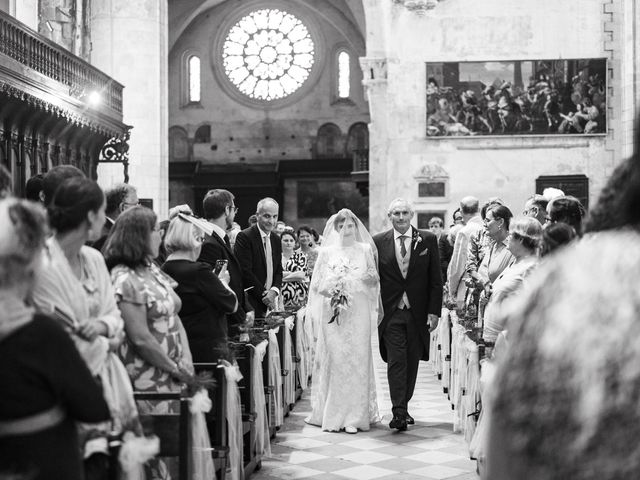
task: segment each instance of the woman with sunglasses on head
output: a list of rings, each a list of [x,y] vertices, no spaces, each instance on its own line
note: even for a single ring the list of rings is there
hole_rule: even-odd
[[[229,360],[227,315],[236,312],[238,304],[236,296],[228,286],[229,274],[225,268],[218,277],[206,263],[196,261],[200,254],[204,235],[200,229],[180,215],[171,220],[165,238],[165,246],[169,254],[161,269],[177,282],[176,292],[182,302],[180,316],[186,332],[194,362],[201,363],[214,362],[221,358]]]

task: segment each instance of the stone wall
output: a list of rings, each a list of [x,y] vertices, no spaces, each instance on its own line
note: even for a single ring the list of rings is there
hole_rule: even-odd
[[[526,198],[534,192],[536,177],[547,175],[585,174],[589,179],[589,200],[593,202],[611,170],[630,150],[620,148],[629,138],[628,121],[634,115],[628,111],[624,124],[620,121],[623,102],[629,107],[633,78],[638,76],[637,52],[629,54],[628,35],[637,34],[637,22],[624,22],[630,2],[593,0],[542,0],[533,2],[450,0],[440,2],[423,17],[391,1],[364,0],[367,23],[367,57],[361,59],[371,108],[370,183],[370,219],[373,233],[389,226],[385,213],[389,201],[400,195],[416,202],[418,211],[444,211],[448,221],[461,196],[474,195],[484,201],[491,196],[501,196],[516,214],[521,212]],[[426,138],[426,62],[500,61],[539,59],[609,58],[610,76],[608,80],[608,135],[592,136],[486,137]],[[448,185],[446,197],[436,202],[418,202],[418,177],[425,166],[441,169]],[[623,64],[628,72],[623,83],[619,80]],[[614,31],[605,36],[605,28]],[[610,9],[612,16],[604,17]]]

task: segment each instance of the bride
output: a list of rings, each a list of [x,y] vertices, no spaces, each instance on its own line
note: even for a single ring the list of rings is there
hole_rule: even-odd
[[[324,240],[320,249],[310,286],[308,309],[318,334],[314,366],[311,402],[313,411],[305,421],[311,424],[321,426],[324,431],[339,431],[343,429],[348,433],[369,430],[371,424],[379,421],[371,344],[371,336],[375,329],[378,317],[379,279],[376,267],[377,251],[372,238],[360,220],[349,209],[342,209],[328,220],[323,234]]]

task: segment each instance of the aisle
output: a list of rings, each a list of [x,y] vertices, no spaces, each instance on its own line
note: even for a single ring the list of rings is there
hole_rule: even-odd
[[[293,479],[311,478],[320,480],[345,479],[384,479],[388,480],[435,479],[476,480],[475,463],[469,460],[465,441],[461,435],[452,433],[452,411],[448,401],[425,361],[421,363],[415,395],[410,405],[410,412],[416,420],[416,424],[403,433],[392,432],[387,425],[391,418],[386,377],[386,366],[379,357],[376,344],[374,348],[374,359],[378,384],[378,400],[383,420],[369,431],[355,434],[321,432],[320,428],[305,424],[303,420],[310,412],[309,393],[305,394],[302,400],[297,403],[272,443],[272,457],[262,461],[263,469],[252,476],[252,480]]]

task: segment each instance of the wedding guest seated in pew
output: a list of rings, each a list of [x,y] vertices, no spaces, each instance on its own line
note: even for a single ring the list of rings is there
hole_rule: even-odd
[[[637,277],[640,266],[640,238],[636,232],[605,232],[572,244],[533,273],[525,290],[509,310],[508,347],[499,360],[493,386],[490,414],[486,480],[581,480],[590,479],[607,480],[640,478],[640,385],[640,323],[637,315],[640,299]]]
[[[122,213],[114,224],[103,250],[106,262],[110,269],[116,299],[124,321],[126,339],[120,347],[120,354],[126,367],[135,391],[150,392],[179,392],[193,373],[192,357],[184,328],[178,315],[181,305],[180,299],[174,290],[176,283],[156,266],[152,259],[157,257],[161,239],[156,215],[152,210],[142,206],[133,206]],[[177,478],[177,459],[156,458],[146,464],[147,479],[165,480]],[[179,401],[142,401],[137,404],[141,415],[179,413]]]
[[[306,281],[307,275],[307,260],[306,255],[299,250],[295,250],[296,239],[294,234],[290,231],[286,231],[281,234],[283,279],[281,295],[284,307],[299,307],[303,305],[306,300],[308,293],[308,285]]]
[[[104,396],[112,412],[112,421],[101,424],[83,424],[79,426],[81,446],[85,453],[85,473],[88,478],[99,478],[108,468],[108,435],[114,432],[120,434],[130,430],[137,434],[142,433],[128,375],[122,363],[115,352],[124,338],[123,321],[116,304],[113,289],[105,262],[100,252],[86,245],[87,241],[96,239],[100,234],[105,218],[105,199],[102,191],[96,182],[67,166],[52,177],[48,174],[45,178],[45,184],[54,192],[52,196],[47,196],[49,223],[54,235],[46,242],[46,267],[40,270],[31,294],[31,302],[40,311],[56,318],[68,332],[93,375],[99,377],[103,387]]]
[[[196,261],[200,254],[205,234],[187,219],[179,215],[172,219],[165,237],[165,246],[169,254],[161,269],[177,282],[175,291],[180,298],[182,305],[180,316],[186,332],[194,362],[201,363],[215,362],[220,358],[229,360],[227,314],[235,313],[239,305],[235,293],[228,287],[229,275],[225,268],[217,277],[208,264]]]
[[[31,480],[84,480],[80,445],[75,422],[104,422],[109,420],[110,412],[98,381],[94,378],[70,337],[52,318],[40,313],[25,304],[25,300],[33,286],[34,279],[43,267],[42,251],[44,246],[46,219],[43,209],[33,202],[14,199],[0,200],[0,276],[0,383],[4,387],[0,398],[0,478],[27,478]]]

